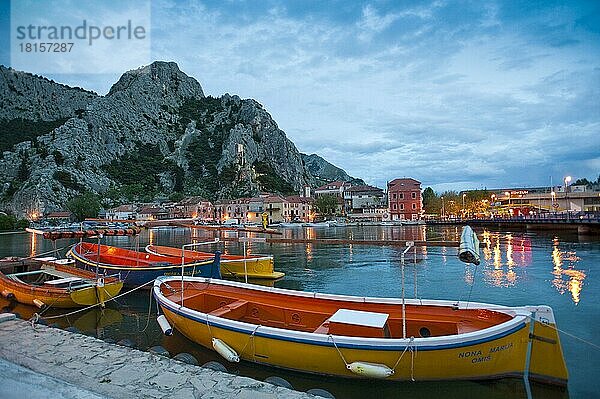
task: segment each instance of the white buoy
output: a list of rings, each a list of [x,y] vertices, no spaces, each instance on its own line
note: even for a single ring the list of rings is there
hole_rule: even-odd
[[[38,308],[42,309],[46,306],[44,302],[36,298],[36,299],[33,300],[33,302]]]
[[[157,321],[161,329],[165,335],[170,336],[174,333],[173,332],[172,328],[164,315],[160,315],[157,317]]]
[[[381,364],[372,363],[364,362],[354,362],[346,366],[349,370],[358,375],[374,378],[386,378],[394,374],[394,370],[391,369],[385,365]]]
[[[239,362],[240,359],[236,351],[229,346],[223,341],[216,338],[212,338],[212,344],[213,348],[225,359],[230,362]]]

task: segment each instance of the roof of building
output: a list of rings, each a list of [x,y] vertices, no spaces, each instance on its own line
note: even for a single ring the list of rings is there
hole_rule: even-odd
[[[168,212],[163,208],[157,207],[149,207],[149,206],[141,209],[138,213],[141,214],[153,214],[164,213]]]
[[[56,212],[51,212],[46,215],[46,218],[57,218],[55,219],[64,218],[70,218],[72,215],[72,213],[68,211],[54,211]]]
[[[419,185],[422,183],[421,182],[415,179],[411,178],[396,178],[398,179],[394,179],[389,182],[388,183],[388,187],[394,185],[408,185],[410,184],[415,185]]]
[[[113,208],[108,211],[113,212],[135,212],[137,208],[138,207],[132,204],[125,204],[117,207]]]
[[[183,199],[179,201],[179,205],[193,205],[198,204],[204,202],[209,202],[208,200],[200,196],[191,196],[193,197],[188,197]]]
[[[286,199],[282,197],[279,195],[271,195],[269,196],[264,198],[264,203],[281,203],[286,202]]]
[[[351,186],[349,182],[335,181],[334,181],[321,186],[315,189],[315,191],[320,190],[318,191],[335,190],[339,190],[342,186],[347,187]]]
[[[313,203],[314,201],[314,199],[310,197],[305,197],[297,195],[292,195],[294,196],[288,196],[284,199],[291,203]]]
[[[352,192],[379,192],[383,193],[383,189],[376,187],[368,185],[360,185],[356,186],[352,186],[345,191]]]

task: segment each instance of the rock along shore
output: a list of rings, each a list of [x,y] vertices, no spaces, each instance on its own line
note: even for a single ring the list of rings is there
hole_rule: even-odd
[[[55,397],[68,398],[92,397],[127,398],[234,398],[238,399],[315,398],[309,394],[295,391],[247,378],[191,365],[150,353],[106,343],[96,338],[40,325],[32,326],[30,322],[9,317],[4,313],[0,318],[0,358],[15,365],[12,369],[3,364],[0,368],[0,383],[11,381],[11,397],[45,397],[44,393],[53,392]],[[24,376],[24,367],[29,375]]]

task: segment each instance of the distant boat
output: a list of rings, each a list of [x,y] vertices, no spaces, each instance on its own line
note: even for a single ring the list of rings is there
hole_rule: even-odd
[[[221,254],[220,261],[220,272],[223,277],[244,277],[246,269],[248,274],[248,278],[257,279],[279,279],[285,276],[285,273],[274,271],[274,266],[273,257],[268,255],[249,255],[245,258],[239,255]],[[181,259],[182,254],[182,250],[179,248],[164,246],[148,245],[145,250],[151,254],[172,256]],[[185,257],[186,261],[206,261],[214,257],[213,253],[190,250],[185,250]]]
[[[139,252],[116,247],[85,242],[77,243],[68,253],[68,256],[74,259],[78,267],[92,271],[98,270],[103,274],[111,274],[119,273],[126,286],[138,286],[149,282],[160,276],[167,275],[181,275],[184,266],[184,274],[192,276],[220,277],[219,268],[219,253],[213,254],[213,257],[202,261],[190,261],[182,265],[181,257],[156,255],[144,252]]]
[[[179,287],[181,277],[159,277],[154,284],[154,296],[168,322],[189,339],[205,347],[213,349],[230,361],[244,360],[287,369],[332,376],[417,381],[467,379],[477,380],[528,375],[530,379],[564,385],[568,377],[552,309],[547,306],[508,307],[488,304],[433,300],[406,300],[405,316],[403,316],[401,299],[343,296],[263,287],[239,282],[185,277],[183,293],[173,291],[171,287]]]
[[[78,269],[66,260],[57,260],[53,258],[38,258],[36,259],[0,261],[0,290],[3,296],[8,299],[13,299],[22,304],[31,305],[43,308],[47,307],[70,308],[88,306],[103,303],[119,294],[124,284],[118,278],[99,276],[92,272]]]

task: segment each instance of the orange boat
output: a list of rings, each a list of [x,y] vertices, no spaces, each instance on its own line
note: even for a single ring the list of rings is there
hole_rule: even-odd
[[[58,261],[54,258],[39,258],[34,259],[0,262],[0,289],[2,296],[26,305],[32,305],[42,308],[49,307],[69,308],[93,305],[104,302],[118,295],[124,285],[118,278],[99,276],[93,272],[82,270],[72,266],[74,262],[62,259]]]
[[[273,280],[282,278],[285,274],[281,272],[274,271],[274,264],[272,256],[264,255],[250,255],[246,257],[238,255],[222,254],[220,259],[221,265],[221,275],[224,277],[244,277],[247,270],[248,278],[255,279],[268,279]],[[164,246],[148,245],[145,250],[152,254],[176,257],[181,258],[183,251],[179,248]],[[205,261],[213,258],[215,254],[191,250],[184,250],[186,263],[192,261]]]
[[[402,299],[344,296],[264,287],[240,282],[204,278],[164,276],[154,280],[154,295],[164,315],[159,316],[159,325],[169,335],[172,326],[192,341],[214,350],[230,362],[237,362],[241,359],[266,365],[330,376],[425,381],[429,380],[484,379],[526,376],[530,379],[565,386],[568,377],[552,309],[547,306],[529,306],[511,307],[488,304],[435,300],[405,300],[405,314]]]
[[[85,242],[81,242],[72,247],[67,256],[74,259],[78,267],[91,271],[98,270],[104,274],[114,274],[119,273],[126,286],[139,286],[148,283],[161,275],[181,275],[182,271],[186,275],[211,277],[220,278],[219,269],[219,253],[214,253],[202,261],[191,259],[182,264],[181,257],[169,256],[163,256],[106,245],[101,245]]]

